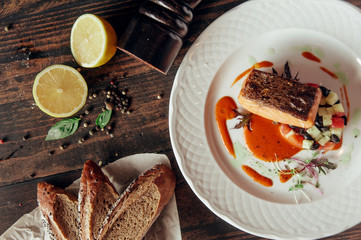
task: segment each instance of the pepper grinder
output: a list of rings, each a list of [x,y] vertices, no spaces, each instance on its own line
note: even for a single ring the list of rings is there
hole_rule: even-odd
[[[132,19],[123,35],[118,43],[118,48],[130,55],[142,61],[166,75],[182,46],[184,38],[188,31],[188,27],[193,18],[193,10],[202,0],[146,0],[140,7],[137,13]]]

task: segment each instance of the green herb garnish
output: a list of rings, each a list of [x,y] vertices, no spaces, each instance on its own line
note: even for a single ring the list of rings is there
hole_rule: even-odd
[[[95,122],[95,124],[99,126],[100,128],[104,128],[109,122],[112,114],[112,110],[107,110],[99,114]]]
[[[47,141],[50,140],[54,140],[61,139],[67,137],[71,135],[78,129],[80,118],[71,118],[69,119],[64,119],[58,122],[52,126],[48,132],[48,133],[45,140]]]
[[[233,109],[233,110],[236,114],[237,121],[238,119],[239,121],[235,126],[234,128],[237,129],[239,129],[247,125],[249,128],[250,121],[252,117],[252,114],[248,113],[246,114],[240,113],[237,109]]]

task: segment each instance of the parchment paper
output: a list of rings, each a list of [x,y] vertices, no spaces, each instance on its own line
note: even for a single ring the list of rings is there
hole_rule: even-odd
[[[122,193],[131,182],[134,179],[140,174],[154,166],[156,164],[167,164],[170,168],[170,163],[167,157],[161,154],[137,154],[123,158],[122,158],[102,168],[103,172],[107,175],[119,193]],[[51,239],[43,226],[41,214],[38,207],[31,212],[24,215],[4,233],[0,237],[0,239],[13,240],[30,240]],[[160,215],[146,235],[145,240],[181,240],[181,234],[177,208],[175,196],[173,196],[169,203],[165,207]],[[79,188],[80,178],[72,183],[66,190],[76,195],[77,195]]]

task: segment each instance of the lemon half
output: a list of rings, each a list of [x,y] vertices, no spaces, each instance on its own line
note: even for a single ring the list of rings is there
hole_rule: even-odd
[[[75,22],[72,27],[70,40],[71,48],[72,53],[77,63],[83,67],[92,68],[100,66],[104,64],[110,60],[115,54],[117,49],[116,45],[117,41],[117,37],[115,32],[112,26],[107,21],[100,17],[93,14],[84,14],[79,17]]]
[[[83,77],[78,71],[71,67],[64,65],[53,65],[44,69],[36,76],[33,87],[33,97],[38,107],[44,112],[54,117],[67,117],[72,115],[79,111],[84,105],[86,101],[88,93],[88,87]]]

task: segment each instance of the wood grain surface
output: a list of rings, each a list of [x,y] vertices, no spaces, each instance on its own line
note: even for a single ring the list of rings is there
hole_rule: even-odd
[[[194,17],[182,47],[167,76],[120,51],[106,64],[94,69],[82,69],[73,59],[70,48],[70,30],[76,18],[85,13],[92,13],[103,17],[111,23],[120,37],[139,6],[142,0],[125,0],[121,1],[109,0],[100,1],[92,0],[75,1],[67,0],[52,1],[28,0],[0,0],[0,138],[5,141],[0,146],[0,235],[24,214],[29,212],[36,207],[36,184],[44,180],[65,188],[80,176],[83,163],[89,159],[105,164],[121,157],[143,152],[163,153],[168,156],[177,175],[176,195],[183,239],[261,239],[235,228],[213,214],[193,193],[181,174],[173,154],[169,137],[168,122],[169,97],[176,72],[188,49],[205,28],[224,13],[246,0],[204,0],[195,8]],[[83,114],[86,110],[90,110],[81,121],[81,126],[75,134],[62,140],[44,141],[49,128],[59,120],[45,114],[36,107],[32,94],[33,81],[37,73],[53,64],[63,64],[78,68],[86,80],[89,88],[89,94],[97,93],[97,97],[88,100],[79,114]],[[88,132],[95,127],[94,121],[104,105],[106,96],[101,92],[110,87],[110,81],[116,82],[117,88],[126,91],[131,100],[130,114],[124,114],[116,110],[111,120],[113,138],[102,131],[98,131],[91,137]],[[328,239],[361,239],[361,224],[352,228]],[[360,8],[361,0],[349,0],[349,2]],[[85,137],[85,141],[79,145],[78,139]],[[62,144],[68,145],[64,150],[59,149]],[[87,123],[89,127],[83,127],[83,123]]]

